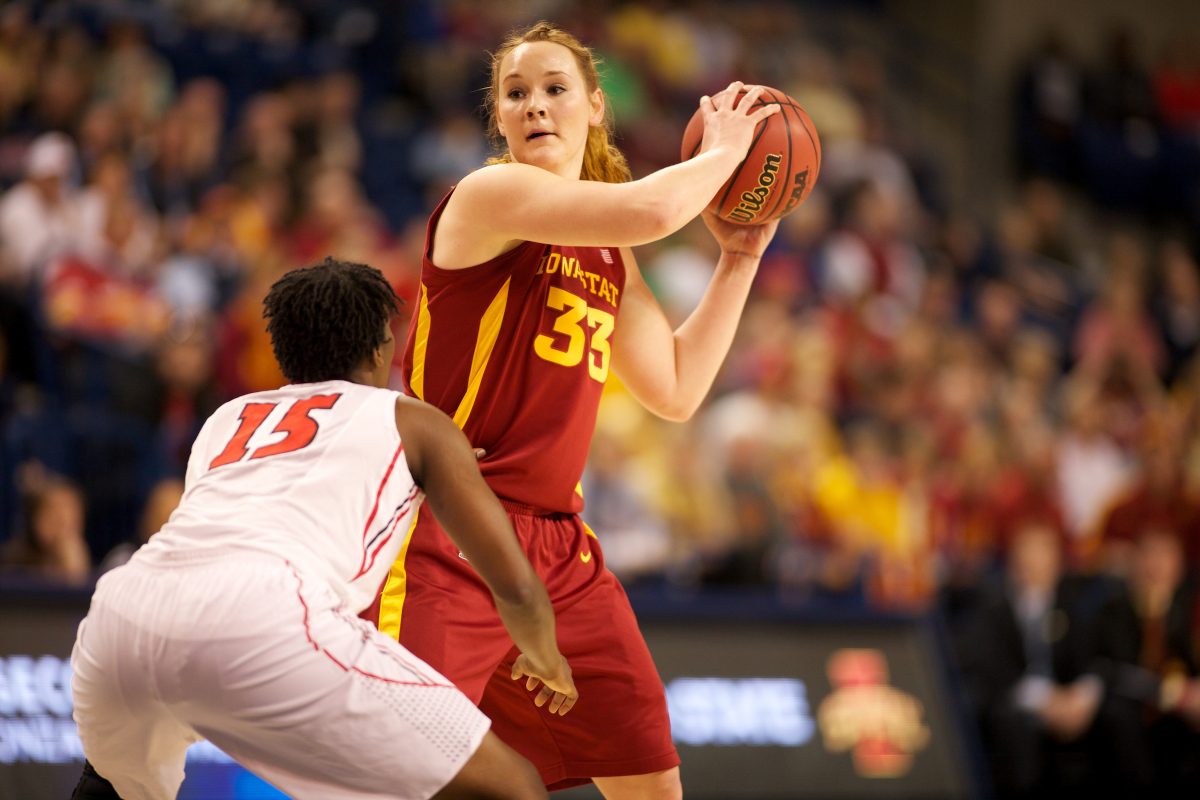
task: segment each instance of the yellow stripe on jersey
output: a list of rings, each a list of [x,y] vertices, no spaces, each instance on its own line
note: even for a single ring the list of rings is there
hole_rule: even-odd
[[[467,389],[453,417],[454,422],[461,428],[465,427],[478,394],[487,365],[498,337],[503,320],[511,281],[511,276],[504,283],[491,302],[481,318],[469,373]]]
[[[381,593],[378,627],[380,631],[398,641],[404,602],[407,588],[407,579],[405,563],[406,557],[422,507],[414,515],[405,541],[395,561],[393,562]]]
[[[580,521],[586,534],[592,538],[598,540],[597,536],[591,528],[584,522],[581,519]]]
[[[417,323],[413,354],[413,366],[409,384],[415,396],[419,399],[424,400],[424,372],[430,323],[427,290],[423,282],[420,286],[419,304],[417,315]]]

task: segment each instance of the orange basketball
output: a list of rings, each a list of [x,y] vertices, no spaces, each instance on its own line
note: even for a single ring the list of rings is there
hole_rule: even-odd
[[[748,225],[760,224],[783,217],[795,209],[807,197],[815,183],[820,169],[821,147],[815,128],[807,114],[793,98],[775,89],[765,87],[755,106],[774,104],[781,105],[781,111],[759,122],[747,156],[709,204],[709,208],[728,221]],[[685,131],[681,148],[681,160],[691,159],[699,149],[703,133],[703,113],[698,109],[691,119]]]

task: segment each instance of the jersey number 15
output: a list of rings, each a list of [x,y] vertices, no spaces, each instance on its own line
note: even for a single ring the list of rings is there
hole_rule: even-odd
[[[286,433],[284,439],[257,447],[248,457],[252,460],[301,450],[312,442],[319,429],[318,423],[309,414],[315,410],[332,408],[342,394],[327,394],[297,400],[274,428],[273,433]],[[209,465],[210,469],[241,461],[247,457],[249,441],[274,410],[278,407],[279,403],[252,403],[246,404],[241,413],[239,427],[224,449]]]

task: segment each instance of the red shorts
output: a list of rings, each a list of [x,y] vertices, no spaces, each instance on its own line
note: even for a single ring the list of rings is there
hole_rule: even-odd
[[[654,773],[680,764],[671,737],[664,690],[624,590],[607,568],[597,540],[576,515],[534,516],[510,511],[509,516],[526,555],[545,584],[556,613],[558,646],[571,666],[580,699],[565,717],[536,708],[522,681],[511,680],[511,665],[518,653],[501,622],[488,589],[425,507],[421,509],[411,537],[385,584],[380,602],[366,613],[384,632],[397,637],[402,645],[450,679],[493,720],[493,731],[536,766],[548,788],[557,789],[588,783],[590,778]]]

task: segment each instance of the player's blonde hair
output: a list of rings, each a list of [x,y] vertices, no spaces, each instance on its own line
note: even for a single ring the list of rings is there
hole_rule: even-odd
[[[500,89],[500,69],[502,60],[519,45],[529,42],[550,42],[564,46],[571,51],[584,78],[589,94],[599,88],[598,62],[591,49],[583,45],[576,37],[546,21],[541,21],[526,30],[511,33],[491,55],[491,81],[487,91],[485,103],[488,119],[488,133],[498,150],[504,147],[504,137],[500,135],[497,118],[497,100]],[[581,179],[613,183],[630,182],[632,175],[624,155],[610,141],[612,130],[612,113],[606,103],[604,122],[600,125],[589,127],[581,175]],[[503,154],[488,159],[487,164],[510,163],[513,159],[507,149]]]

